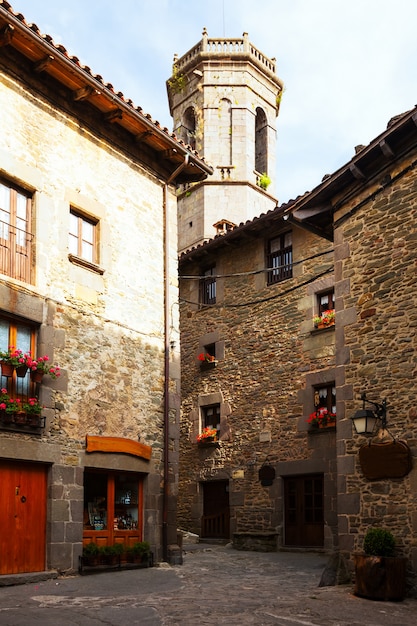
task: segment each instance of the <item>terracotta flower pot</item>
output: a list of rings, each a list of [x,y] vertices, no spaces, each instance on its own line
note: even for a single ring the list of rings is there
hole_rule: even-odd
[[[16,372],[16,376],[20,378],[24,378],[26,375],[28,368],[28,366],[26,365],[20,365],[15,368]]]
[[[41,383],[44,375],[42,371],[36,370],[31,370],[30,375],[31,381],[35,383]]]
[[[11,364],[5,361],[1,361],[0,363],[2,376],[8,377],[12,377],[14,369],[14,365]]]

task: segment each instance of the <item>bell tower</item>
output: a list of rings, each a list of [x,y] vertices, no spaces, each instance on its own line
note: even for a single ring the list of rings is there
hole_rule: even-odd
[[[276,119],[284,86],[277,76],[275,59],[269,59],[251,44],[246,33],[239,39],[211,39],[204,28],[201,41],[180,58],[174,57],[172,75],[166,83],[175,136],[197,151],[214,169],[214,174],[206,180],[180,187],[178,197],[178,231],[180,253],[219,235],[219,224],[226,223],[231,227],[273,209],[277,203],[274,184],[276,141]]]

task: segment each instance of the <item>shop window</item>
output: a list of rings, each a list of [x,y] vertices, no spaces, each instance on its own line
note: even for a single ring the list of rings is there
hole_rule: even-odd
[[[0,272],[15,279],[31,283],[31,260],[33,237],[31,230],[31,197],[24,191],[5,181],[0,181]]]
[[[143,511],[143,479],[141,475],[127,472],[110,472],[87,469],[84,475],[84,536],[100,543],[111,545],[116,541],[129,545],[135,540],[142,541]]]

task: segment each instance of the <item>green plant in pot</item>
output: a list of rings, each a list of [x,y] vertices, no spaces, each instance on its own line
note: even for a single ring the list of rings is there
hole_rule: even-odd
[[[82,554],[84,561],[85,565],[96,565],[99,559],[100,549],[98,545],[93,542],[91,542],[83,546],[83,550]]]
[[[395,550],[395,539],[391,531],[381,528],[373,527],[368,530],[365,536],[363,544],[365,554],[354,554],[355,568],[355,595],[376,600],[393,600],[398,601],[404,599],[406,586],[406,570],[407,558],[399,556],[394,556]]]
[[[104,546],[99,549],[102,557],[102,561],[107,564],[114,564],[119,562],[121,554],[124,552],[124,548],[123,544],[116,544]]]
[[[127,559],[128,562],[147,562],[149,558],[150,554],[150,544],[146,540],[141,542],[136,542],[131,546],[128,547],[126,551]]]

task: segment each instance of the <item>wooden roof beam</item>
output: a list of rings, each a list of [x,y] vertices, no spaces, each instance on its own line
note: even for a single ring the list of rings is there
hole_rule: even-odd
[[[80,88],[73,92],[73,97],[74,101],[81,101],[86,99],[92,95],[100,95],[100,92],[92,87],[92,86],[87,85],[87,86]]]
[[[123,115],[123,113],[121,109],[117,108],[112,110],[105,114],[104,113],[104,117],[105,121],[112,123],[119,119],[122,119]]]
[[[11,41],[15,30],[13,26],[9,24],[6,24],[0,31],[0,47],[8,45]]]
[[[388,159],[392,159],[395,155],[393,151],[389,145],[386,141],[387,140],[381,140],[378,144],[384,156]]]
[[[137,143],[141,143],[146,140],[149,136],[152,136],[152,131],[148,130],[145,131],[140,133],[136,135],[135,136],[135,140]]]
[[[356,165],[352,163],[349,165],[349,169],[354,178],[362,181],[366,179],[366,177],[364,174],[357,165]]]
[[[48,55],[36,63],[34,65],[34,70],[36,73],[40,73],[46,70],[49,65],[54,61],[54,56],[50,55]]]

